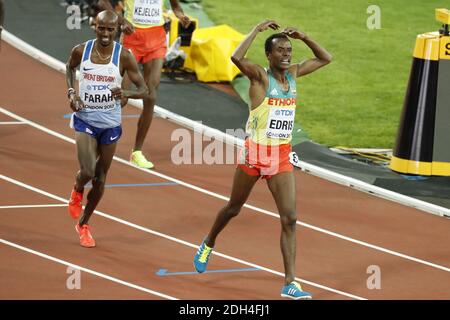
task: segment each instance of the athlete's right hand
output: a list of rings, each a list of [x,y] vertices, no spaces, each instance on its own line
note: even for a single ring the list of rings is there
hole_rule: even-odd
[[[256,25],[255,30],[259,31],[257,32],[262,32],[268,29],[269,28],[276,30],[280,28],[280,26],[276,21],[272,20],[266,20]]]
[[[69,101],[70,101],[70,106],[73,111],[76,112],[80,111],[84,106],[84,104],[80,97],[76,94],[72,94]]]

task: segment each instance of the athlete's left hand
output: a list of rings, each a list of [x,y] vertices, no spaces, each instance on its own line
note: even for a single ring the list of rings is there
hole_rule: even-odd
[[[77,112],[84,108],[84,104],[79,95],[74,92],[70,95],[69,101],[71,109],[75,112]]]
[[[282,32],[282,33],[287,35],[287,36],[292,38],[295,39],[303,40],[308,36],[303,32],[302,32],[293,27],[286,27]]]
[[[113,87],[115,88],[111,88],[110,90],[114,99],[116,100],[120,100],[123,97],[125,97],[123,92],[121,88],[119,87]]]

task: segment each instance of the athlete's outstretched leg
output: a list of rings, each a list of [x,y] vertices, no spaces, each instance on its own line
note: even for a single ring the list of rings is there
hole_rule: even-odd
[[[216,238],[232,218],[238,215],[242,207],[248,198],[254,185],[259,177],[247,175],[240,167],[236,167],[230,199],[226,206],[221,209],[218,213],[212,227],[205,240],[206,244],[210,247],[214,247]]]
[[[216,239],[218,235],[233,217],[237,216],[248,197],[254,185],[259,177],[247,175],[239,166],[235,173],[230,199],[226,206],[221,209],[218,213],[210,231],[200,246],[194,258],[194,267],[200,274],[206,270],[210,255],[215,244]]]

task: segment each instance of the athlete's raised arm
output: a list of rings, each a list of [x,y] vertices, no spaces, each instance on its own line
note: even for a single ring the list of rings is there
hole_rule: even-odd
[[[254,27],[253,29],[247,36],[239,45],[234,52],[231,57],[232,62],[238,67],[240,71],[244,74],[252,81],[257,80],[261,80],[265,72],[263,68],[244,57],[256,37],[259,33],[264,31],[270,28],[276,30],[280,28],[279,24],[272,20],[265,20]]]
[[[285,34],[289,37],[303,41],[313,52],[316,58],[309,59],[297,64],[295,64],[291,67],[293,68],[292,72],[296,77],[300,77],[310,73],[328,64],[332,61],[332,57],[330,53],[323,48],[306,34],[292,27],[288,27],[281,32]]]

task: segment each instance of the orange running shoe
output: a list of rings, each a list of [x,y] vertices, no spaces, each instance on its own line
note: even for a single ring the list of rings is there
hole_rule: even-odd
[[[75,227],[76,230],[79,235],[80,241],[80,245],[87,248],[95,247],[96,245],[95,241],[92,236],[90,232],[90,228],[89,225],[85,224],[81,227],[78,223]]]
[[[71,193],[70,199],[69,202],[69,213],[72,217],[74,219],[78,219],[81,213],[82,207],[83,193],[76,192],[75,187],[74,187]]]

